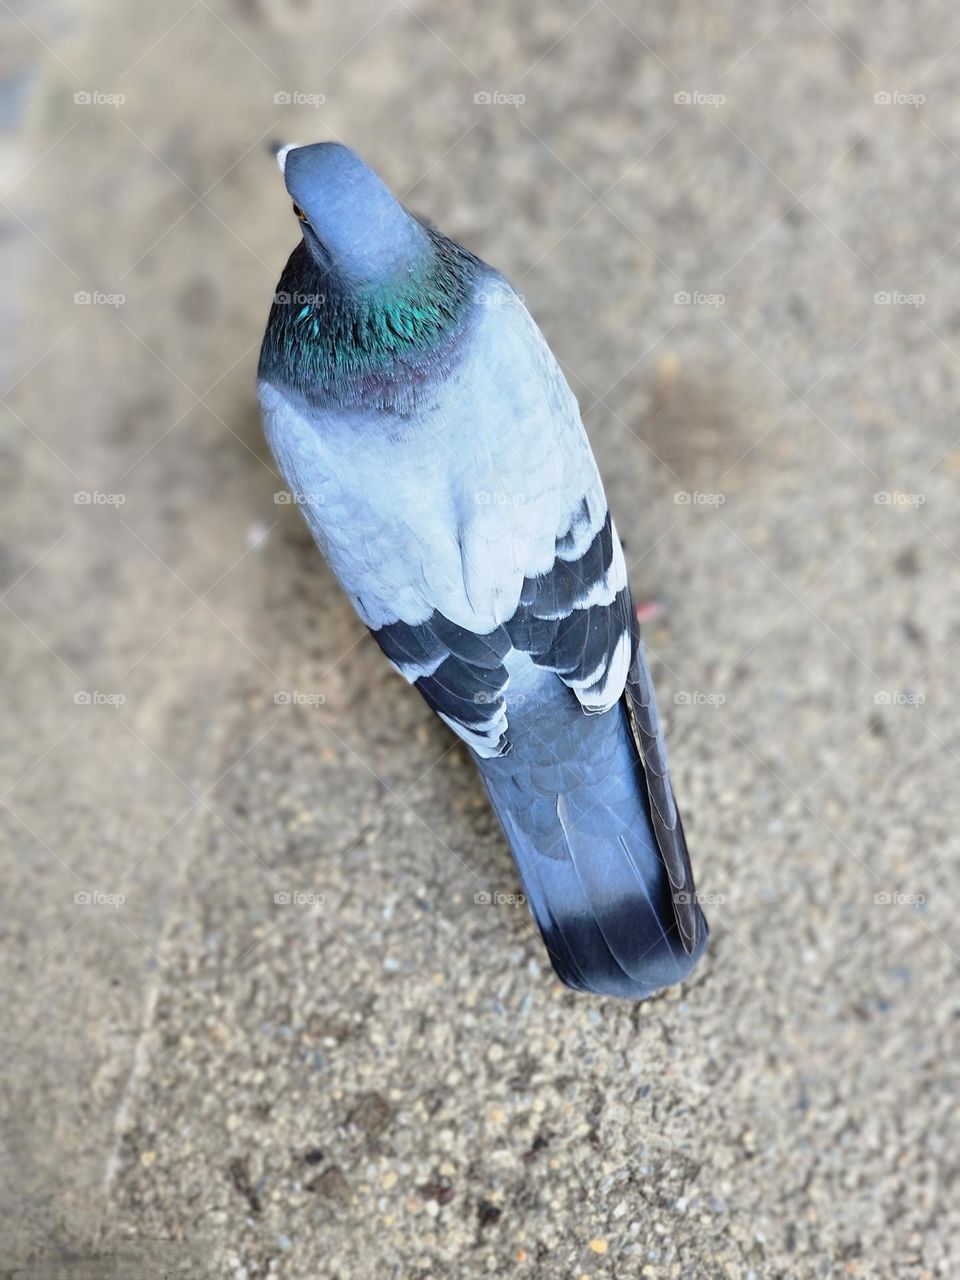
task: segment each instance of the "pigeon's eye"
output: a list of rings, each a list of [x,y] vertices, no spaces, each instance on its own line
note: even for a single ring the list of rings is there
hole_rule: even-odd
[[[307,222],[307,216],[299,205],[294,202],[292,207],[295,214],[300,221]]]

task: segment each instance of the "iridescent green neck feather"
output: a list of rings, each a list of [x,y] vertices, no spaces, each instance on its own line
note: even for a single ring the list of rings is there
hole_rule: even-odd
[[[467,251],[429,227],[426,251],[400,276],[361,286],[339,276],[334,268],[322,269],[302,242],[290,257],[279,284],[260,355],[259,377],[281,388],[292,390],[314,405],[371,403],[385,407],[408,407],[417,397],[417,391],[454,359],[457,340],[463,329],[481,263]]]

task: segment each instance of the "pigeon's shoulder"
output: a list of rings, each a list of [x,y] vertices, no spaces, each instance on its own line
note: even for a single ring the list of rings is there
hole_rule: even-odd
[[[401,618],[415,624],[430,614],[426,576],[441,584],[460,575],[456,538],[450,535],[451,511],[442,486],[431,483],[428,458],[402,446],[384,414],[377,418],[355,408],[341,411],[310,405],[288,389],[260,382],[259,397],[266,436],[294,502],[299,506],[322,552],[365,623],[373,629]]]

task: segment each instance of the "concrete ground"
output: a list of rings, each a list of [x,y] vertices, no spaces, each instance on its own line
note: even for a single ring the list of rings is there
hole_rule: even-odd
[[[12,340],[3,349],[3,633],[11,708],[0,723],[3,862],[2,1264],[19,1276],[366,1277],[956,1277],[960,1272],[957,1174],[958,769],[960,220],[960,26],[945,2],[580,3],[450,6],[438,0],[179,0],[175,6],[12,0],[6,10],[2,253]],[[384,664],[280,493],[261,435],[252,381],[273,285],[297,232],[266,141],[348,140],[415,207],[508,274],[541,324],[578,394],[627,549],[635,591],[664,601],[647,634],[713,942],[687,987],[638,1006],[571,995],[555,982],[526,911],[475,903],[476,893],[516,890],[516,875],[464,751]]]

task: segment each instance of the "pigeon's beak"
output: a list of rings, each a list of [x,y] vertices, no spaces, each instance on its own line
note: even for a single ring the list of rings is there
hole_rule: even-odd
[[[275,157],[281,172],[284,173],[287,154],[300,144],[276,144],[274,149],[275,153]]]

